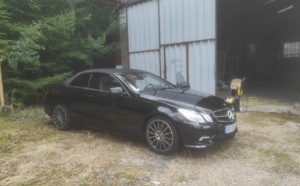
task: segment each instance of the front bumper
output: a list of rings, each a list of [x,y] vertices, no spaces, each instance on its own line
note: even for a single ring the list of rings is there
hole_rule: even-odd
[[[228,133],[225,132],[225,127],[230,126],[231,126],[236,123],[230,123],[228,124],[216,124],[204,126],[186,125],[185,126],[181,135],[181,139],[183,143],[184,146],[190,148],[205,148],[210,147],[220,142],[225,141],[234,137],[238,130],[237,125],[236,128]]]

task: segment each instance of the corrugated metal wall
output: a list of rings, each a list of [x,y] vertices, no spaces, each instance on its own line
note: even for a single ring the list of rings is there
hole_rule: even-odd
[[[160,0],[160,18],[161,40],[161,44],[167,44],[185,42],[201,40],[210,39],[215,38],[215,0]]]
[[[138,69],[145,70],[149,72],[153,73],[159,76],[160,76],[159,57],[159,51],[150,51],[148,52],[142,52],[130,53],[130,68],[134,69]]]
[[[215,26],[215,0],[148,0],[132,5],[127,8],[128,18],[129,55],[130,67],[149,71],[161,76],[176,84],[176,74],[181,73],[186,80],[188,80],[192,88],[198,90],[212,94],[215,94],[215,39],[216,35]]]
[[[186,45],[184,44],[179,44],[181,45],[177,45],[167,46],[165,48],[165,53],[166,75],[166,79],[175,84],[179,83],[181,82],[177,82],[176,78],[176,74],[181,73],[185,80],[187,80],[187,75],[186,71],[187,67],[187,60]]]
[[[128,7],[127,11],[128,13],[128,20],[129,54],[130,68],[136,69],[140,69],[148,71],[160,76],[160,70],[159,63],[160,65],[159,54],[159,31],[158,4],[158,0],[152,0],[150,1],[146,1],[133,6]]]
[[[189,44],[189,77],[189,82],[192,88],[198,90],[206,90],[204,91],[211,94],[215,94],[215,65],[214,61],[216,60],[215,57],[215,41],[213,40],[209,40],[211,41],[196,42]]]
[[[152,0],[150,1],[146,1],[130,7],[129,6],[127,10],[128,14],[128,25],[129,47],[129,52],[143,51],[150,50],[159,50],[159,24],[158,19],[159,21],[158,14],[158,0]]]

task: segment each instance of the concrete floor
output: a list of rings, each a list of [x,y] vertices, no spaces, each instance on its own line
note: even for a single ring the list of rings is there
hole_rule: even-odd
[[[290,113],[300,115],[300,93],[297,92],[297,85],[300,86],[300,81],[298,85],[296,84],[299,82],[287,82],[272,80],[258,80],[260,81],[244,82],[244,93],[241,99],[241,103],[242,109],[250,111],[258,111],[277,112]],[[229,89],[225,90],[218,89],[216,95],[222,98],[230,97]]]

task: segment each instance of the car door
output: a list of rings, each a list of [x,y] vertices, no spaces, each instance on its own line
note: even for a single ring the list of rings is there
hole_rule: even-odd
[[[154,108],[152,104],[137,97],[132,97],[126,96],[124,97],[115,97],[113,101],[113,105],[115,109],[115,112],[118,113],[118,120],[116,120],[116,126],[118,130],[122,130],[123,131],[127,134],[137,136],[143,134],[143,123],[148,114],[154,110]]]
[[[110,126],[114,130],[123,132],[127,134],[136,136],[140,135],[143,129],[143,123],[146,115],[153,109],[153,105],[146,103],[140,99],[139,99],[137,95],[132,94],[130,95],[126,88],[117,78],[111,77],[109,83],[108,87],[112,88],[117,87],[121,87],[123,91],[122,93],[109,93],[109,97],[110,103],[107,115],[109,121],[111,121]]]
[[[93,127],[99,127],[103,128],[104,127],[113,130],[130,134],[135,134],[139,132],[138,127],[140,123],[140,119],[136,115],[138,109],[132,107],[132,100],[131,96],[127,93],[125,88],[118,79],[108,74],[98,73],[93,73],[90,81],[90,85],[88,91],[85,96],[87,100],[88,105],[86,107],[88,108],[92,119],[93,117]],[[118,87],[122,88],[123,92],[119,94],[114,94],[110,92],[110,88],[114,88]]]
[[[77,123],[85,123],[86,121],[86,110],[84,106],[85,106],[85,93],[88,88],[91,75],[91,73],[84,73],[75,78],[69,85],[65,87],[64,91],[64,95],[66,96],[65,100],[67,100],[65,104],[68,108],[70,112],[70,116],[71,120]]]
[[[84,103],[83,107],[84,107],[87,119],[87,124],[89,127],[96,128],[111,128],[111,122],[108,116],[111,112],[110,106],[111,102],[111,98],[109,94],[109,89],[103,80],[107,77],[109,77],[109,75],[102,73],[92,73],[90,80],[88,89],[85,90],[84,95]]]

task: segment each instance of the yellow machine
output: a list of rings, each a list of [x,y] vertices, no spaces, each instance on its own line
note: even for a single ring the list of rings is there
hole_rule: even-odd
[[[225,101],[230,104],[232,104],[235,110],[236,111],[240,111],[240,99],[243,94],[243,90],[242,87],[243,81],[245,81],[244,77],[243,79],[234,79],[231,81],[230,88],[230,93],[231,97],[230,98],[226,98]]]

